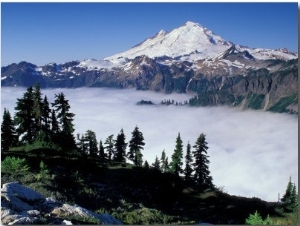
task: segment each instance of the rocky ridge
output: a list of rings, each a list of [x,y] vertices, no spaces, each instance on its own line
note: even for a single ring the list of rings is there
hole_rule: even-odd
[[[3,184],[1,191],[1,220],[2,224],[14,225],[17,224],[62,224],[85,223],[88,221],[100,224],[122,224],[122,222],[107,214],[97,214],[77,205],[71,205],[61,202],[49,197],[46,198],[37,192],[16,182]]]

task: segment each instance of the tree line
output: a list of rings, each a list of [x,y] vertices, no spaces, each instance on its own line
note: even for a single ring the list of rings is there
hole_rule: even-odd
[[[103,143],[101,139],[98,144],[96,134],[93,130],[88,130],[83,134],[77,134],[76,139],[74,135],[74,120],[75,114],[71,112],[71,106],[63,93],[55,94],[54,103],[49,103],[47,96],[43,96],[39,84],[33,87],[29,86],[21,98],[17,99],[14,116],[13,118],[8,110],[4,109],[3,119],[1,126],[1,152],[7,151],[13,147],[18,147],[28,145],[50,148],[59,150],[62,155],[66,155],[70,152],[75,152],[88,156],[102,160],[103,162],[112,163],[116,162],[126,166],[127,159],[133,162],[134,166],[139,167],[152,168],[158,170],[163,173],[171,173],[177,176],[184,176],[185,180],[190,183],[194,183],[201,186],[213,186],[209,168],[209,162],[207,152],[208,148],[205,135],[201,133],[193,147],[188,143],[186,148],[185,163],[185,168],[183,168],[183,143],[179,132],[176,140],[175,149],[170,162],[163,149],[160,160],[156,157],[155,162],[150,165],[147,160],[143,162],[143,153],[145,144],[143,135],[138,126],[135,126],[131,138],[127,144],[123,128],[115,138],[113,134],[107,137]]]
[[[11,117],[10,112],[6,109],[4,109],[3,119],[1,127],[1,151],[6,151],[11,147],[26,145],[32,145],[36,143],[42,143],[51,147],[53,146],[58,147],[63,150],[71,149],[75,149],[76,145],[73,133],[75,131],[73,122],[75,114],[71,113],[69,102],[63,93],[55,94],[55,99],[53,103],[51,103],[52,109],[51,108],[47,96],[42,97],[40,86],[38,84],[33,87],[28,87],[22,98],[17,99],[14,118]]]

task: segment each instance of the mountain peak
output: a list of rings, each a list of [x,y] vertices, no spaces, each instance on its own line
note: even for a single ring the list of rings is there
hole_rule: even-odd
[[[198,23],[187,21],[185,24],[168,32],[161,30],[152,37],[147,39],[141,43],[124,52],[105,58],[105,59],[115,63],[119,63],[124,62],[124,59],[132,59],[138,56],[145,55],[150,58],[157,58],[166,57],[173,58],[177,60],[194,61],[209,58],[214,58],[219,56],[235,44],[220,37],[210,30]],[[293,59],[298,57],[298,55],[290,53],[285,49],[276,50],[260,49],[253,49],[246,47],[236,45],[236,50],[241,52],[248,51],[254,58],[261,59]]]
[[[196,23],[192,21],[185,21],[187,22],[183,25],[186,26],[198,26],[203,27],[198,23]]]
[[[216,35],[211,31],[199,24],[191,21],[187,21],[183,26],[174,29],[168,33],[166,31],[162,30],[152,37],[145,40],[145,41],[122,53],[117,54],[107,58],[106,59],[113,61],[117,61],[122,58],[132,59],[138,56],[142,55],[146,55],[151,58],[153,58],[165,56],[169,57],[176,58],[189,55],[193,53],[197,52],[197,59],[202,59],[208,56],[215,56],[224,51],[231,46],[231,43]]]

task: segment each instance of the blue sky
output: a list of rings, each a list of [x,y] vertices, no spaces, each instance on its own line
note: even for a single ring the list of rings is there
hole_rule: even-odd
[[[199,23],[223,38],[236,44],[246,45],[250,47],[275,48],[285,47],[292,51],[298,51],[298,3],[206,3],[200,2],[180,3],[103,3],[1,3],[1,62],[2,66],[23,61],[27,61],[39,65],[43,65],[51,62],[62,63],[74,60],[82,60],[92,58],[101,59],[126,50],[154,35],[161,29],[169,31],[183,25],[187,20]]]

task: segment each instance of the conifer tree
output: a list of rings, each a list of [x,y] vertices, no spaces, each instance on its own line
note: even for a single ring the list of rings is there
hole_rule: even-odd
[[[52,110],[51,113],[51,130],[50,135],[52,142],[57,143],[59,143],[59,140],[60,130],[56,115],[54,110]]]
[[[140,132],[138,127],[137,125],[132,133],[132,137],[129,143],[129,151],[127,154],[128,159],[132,160],[136,166],[141,166],[140,161],[141,163],[142,156],[143,156],[141,152],[144,148],[143,146],[145,145],[144,140],[144,138],[142,132]]]
[[[41,121],[41,128],[43,132],[44,132],[47,139],[50,139],[51,130],[50,125],[51,121],[50,117],[51,111],[47,97],[48,96],[45,96],[42,103]]]
[[[5,108],[4,107],[3,121],[2,119],[1,130],[1,152],[9,150],[9,148],[17,144],[18,139],[14,125],[12,118],[9,111]]]
[[[142,167],[143,161],[143,157],[142,159],[143,156],[140,150],[141,149],[137,149],[135,156],[136,155],[135,161],[135,165],[138,167]]]
[[[157,156],[156,155],[155,161],[152,165],[153,168],[160,171],[161,170],[160,163],[160,162]]]
[[[291,181],[291,176],[290,179],[288,183],[286,191],[281,200],[283,205],[283,207],[286,211],[291,212],[297,208],[298,204],[298,197],[295,184],[294,185]]]
[[[161,171],[164,172],[168,172],[169,170],[168,157],[166,157],[165,149],[164,151],[163,149],[160,160],[161,166]]]
[[[52,105],[56,114],[56,116],[60,126],[60,138],[59,143],[62,147],[70,149],[72,149],[76,147],[75,142],[74,135],[73,137],[74,127],[73,122],[75,114],[71,113],[70,111],[70,107],[69,102],[65,97],[64,93],[60,93],[55,95],[55,100],[53,104]]]
[[[172,156],[172,161],[170,163],[170,172],[178,176],[179,176],[179,174],[183,172],[182,166],[183,164],[182,160],[183,156],[183,144],[182,140],[180,136],[180,133],[178,133],[178,135],[176,139],[176,144],[174,152]]]
[[[292,210],[297,210],[298,208],[298,196],[297,189],[295,184],[293,184],[293,188],[292,191],[291,196]]]
[[[186,151],[185,162],[186,163],[184,171],[185,179],[187,182],[191,182],[192,180],[192,174],[193,172],[192,165],[191,165],[193,160],[192,157],[191,150],[191,146],[189,142],[188,142]]]
[[[123,163],[126,162],[126,158],[125,160],[126,155],[126,151],[127,143],[125,141],[125,135],[123,130],[122,128],[120,132],[117,136],[117,138],[115,142],[115,146],[114,161],[121,162]]]
[[[201,133],[193,147],[195,150],[193,151],[193,155],[195,160],[194,165],[193,163],[195,173],[194,174],[194,180],[197,185],[201,187],[213,187],[212,181],[212,177],[210,176],[209,165],[207,165],[211,162],[208,160],[207,151],[208,148],[205,134]]]
[[[42,129],[42,108],[43,106],[41,89],[39,84],[37,84],[34,86],[33,93],[33,111],[35,130],[35,136],[37,137],[41,135]]]
[[[84,139],[86,140],[88,149],[89,155],[93,157],[97,156],[98,150],[98,143],[97,141],[95,132],[91,131],[92,130],[87,130],[86,135],[85,133]]]
[[[103,140],[100,140],[99,149],[99,156],[101,160],[104,160],[106,156],[104,151],[104,147],[102,141]]]
[[[15,109],[16,110],[14,118],[14,122],[17,126],[16,131],[19,138],[21,138],[20,142],[25,143],[33,143],[36,134],[35,133],[35,126],[33,110],[34,102],[34,96],[32,86],[28,87],[26,92],[24,93],[22,98],[18,99],[17,98],[17,103]]]
[[[114,150],[114,145],[113,134],[109,136],[108,137],[105,142],[104,144],[107,145],[103,148],[106,149],[109,162],[110,161],[111,161],[113,156]]]
[[[78,142],[76,143],[77,147],[82,153],[87,155],[89,154],[88,149],[88,144],[86,138],[83,134],[79,134],[78,132],[77,136],[77,140]]]
[[[151,168],[150,167],[148,162],[147,159],[144,163],[143,167],[147,169]]]
[[[170,172],[169,161],[168,162],[168,157],[166,157],[164,167],[164,172]]]

